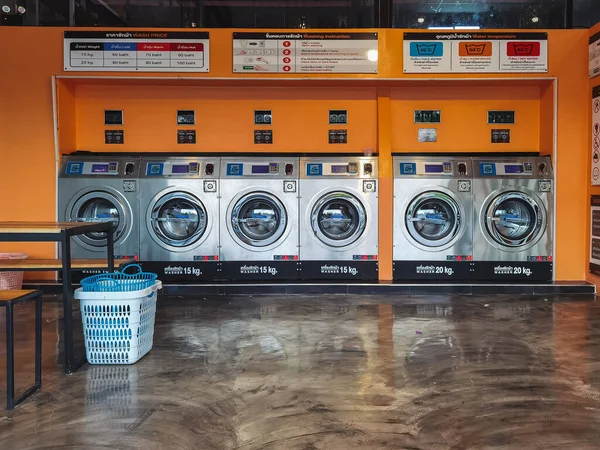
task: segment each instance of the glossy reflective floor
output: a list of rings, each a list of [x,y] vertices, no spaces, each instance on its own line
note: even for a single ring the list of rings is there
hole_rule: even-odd
[[[600,305],[583,297],[560,298],[528,297],[289,296],[279,297],[159,298],[154,350],[134,366],[86,366],[72,376],[63,375],[57,366],[61,324],[59,304],[49,302],[44,305],[44,389],[12,412],[0,411],[0,449],[290,449],[600,449]],[[17,326],[19,384],[24,387],[33,377],[33,307],[20,311]],[[5,385],[4,365],[1,361],[0,387]],[[0,357],[4,361],[4,340]]]

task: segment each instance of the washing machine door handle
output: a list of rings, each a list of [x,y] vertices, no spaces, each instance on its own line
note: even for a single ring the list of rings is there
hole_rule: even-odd
[[[421,222],[429,224],[442,225],[446,224],[447,221],[443,219],[434,218],[422,217],[409,217],[406,221],[413,222]]]

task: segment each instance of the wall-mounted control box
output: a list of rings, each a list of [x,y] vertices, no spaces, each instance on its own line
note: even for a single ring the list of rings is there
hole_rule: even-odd
[[[105,110],[104,113],[104,125],[123,125],[123,111],[121,110]]]
[[[254,124],[257,125],[262,125],[266,124],[268,125],[272,124],[272,111],[270,110],[255,110],[254,113]]]
[[[441,123],[441,110],[414,110],[414,124],[423,123]]]
[[[488,111],[488,115],[487,124],[515,124],[515,111],[501,111],[495,110],[493,111]]]
[[[195,125],[195,111],[193,110],[178,110],[177,113],[177,125]]]
[[[328,119],[329,124],[333,124],[337,125],[341,124],[343,125],[348,123],[348,114],[347,110],[329,110],[329,114]]]

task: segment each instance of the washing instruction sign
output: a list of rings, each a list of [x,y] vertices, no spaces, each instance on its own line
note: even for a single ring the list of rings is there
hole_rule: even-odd
[[[592,166],[591,181],[592,185],[600,185],[600,86],[592,88],[592,124],[591,147]]]
[[[269,33],[237,32],[233,35],[233,73],[304,73],[308,74],[329,73],[361,73],[376,74],[378,67],[378,33]]]
[[[209,72],[209,33],[193,31],[134,31],[64,31],[64,71],[119,71],[128,72],[135,71],[158,72]]]
[[[465,33],[405,32],[404,37],[404,73],[465,73],[548,72],[548,56],[547,33],[530,32],[518,33],[491,33],[479,32]]]
[[[596,76],[600,75],[600,33],[597,33],[589,38],[589,77],[592,78]]]

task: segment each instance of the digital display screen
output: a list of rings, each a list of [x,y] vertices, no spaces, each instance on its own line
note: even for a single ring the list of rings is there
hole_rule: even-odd
[[[522,173],[523,173],[523,166],[521,165],[504,165],[505,173],[509,174]]]
[[[425,173],[442,173],[443,171],[443,165],[439,164],[440,165],[434,164],[436,165],[430,164],[426,164],[425,167]]]
[[[186,164],[187,165],[173,165],[172,168],[172,173],[177,174],[188,173],[188,167],[190,167]]]
[[[251,171],[251,173],[256,174],[265,174],[269,173],[269,166],[267,165],[253,165]]]
[[[348,173],[348,166],[346,165],[332,165],[331,168],[331,173],[337,174]]]
[[[108,173],[108,164],[93,164],[92,167],[92,173]]]

